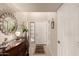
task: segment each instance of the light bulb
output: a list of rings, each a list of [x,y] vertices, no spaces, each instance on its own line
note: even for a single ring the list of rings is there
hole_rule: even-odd
[[[16,31],[15,34],[16,36],[20,36],[20,32],[18,31]]]

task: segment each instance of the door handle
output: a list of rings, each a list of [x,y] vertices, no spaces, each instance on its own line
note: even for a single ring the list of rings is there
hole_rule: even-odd
[[[58,44],[60,44],[60,41],[58,39]]]

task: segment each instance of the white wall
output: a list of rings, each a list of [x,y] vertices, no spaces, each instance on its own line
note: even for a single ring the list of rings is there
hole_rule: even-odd
[[[54,28],[55,29],[50,29],[51,27],[51,25],[49,25],[49,30],[50,32],[49,37],[51,38],[48,38],[52,40],[49,41],[49,46],[50,50],[49,48],[51,55],[56,56],[57,54],[57,20],[56,16],[57,16],[56,12],[52,13],[49,13],[47,17],[48,17],[48,20],[50,20],[53,18],[55,23]],[[50,22],[51,22],[52,21],[50,21]]]
[[[58,55],[79,55],[79,4],[63,4],[59,9],[57,12],[57,28],[58,26],[57,31],[57,35],[58,33],[57,38],[59,41],[60,39],[60,44],[58,44]]]

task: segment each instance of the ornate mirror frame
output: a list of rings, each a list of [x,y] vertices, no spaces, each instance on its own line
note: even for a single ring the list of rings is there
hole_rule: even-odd
[[[17,29],[17,22],[16,18],[13,13],[9,12],[10,11],[6,12],[8,11],[3,11],[0,15],[0,28],[1,32],[7,35],[11,33],[14,33]],[[9,31],[7,28],[7,32],[4,25],[4,22],[7,22],[8,25],[8,21],[5,20],[7,19],[12,19],[9,21],[14,20],[14,27],[12,27],[13,31]],[[10,24],[11,24],[11,23],[10,22]],[[8,26],[7,25],[7,27],[8,27]]]

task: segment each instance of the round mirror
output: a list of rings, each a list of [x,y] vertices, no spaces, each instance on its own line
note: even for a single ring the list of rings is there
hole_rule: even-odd
[[[16,19],[13,14],[9,13],[3,13],[0,17],[0,26],[1,32],[8,35],[8,34],[13,33],[16,31],[17,27],[17,23]]]

